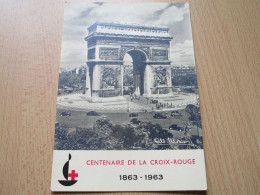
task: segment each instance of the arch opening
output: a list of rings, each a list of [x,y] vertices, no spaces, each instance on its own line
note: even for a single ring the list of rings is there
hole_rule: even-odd
[[[123,83],[123,90],[124,88],[123,94],[126,95],[130,95],[132,94],[138,96],[142,96],[144,93],[144,78],[145,66],[146,56],[142,51],[138,50],[129,50],[125,55],[123,59],[124,64]]]

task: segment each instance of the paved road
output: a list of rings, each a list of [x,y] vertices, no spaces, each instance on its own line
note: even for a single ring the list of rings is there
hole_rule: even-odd
[[[143,112],[146,110],[149,112],[156,110],[156,105],[149,103],[151,98],[146,100],[145,96],[131,101],[129,96],[120,97],[116,98],[107,98],[103,101],[93,103],[88,100],[83,94],[68,94],[70,95],[59,96],[57,102],[59,108],[63,108],[67,107],[68,109],[79,110],[85,109],[90,110],[106,111],[111,112],[125,112],[129,111],[136,112]],[[184,108],[188,104],[197,104],[196,94],[190,94],[174,94],[173,96],[161,98],[153,98],[163,105],[165,105],[158,110],[175,110]]]

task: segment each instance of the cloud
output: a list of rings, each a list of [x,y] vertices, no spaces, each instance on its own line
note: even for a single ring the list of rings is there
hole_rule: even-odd
[[[193,41],[191,40],[186,40],[182,43],[178,43],[172,46],[171,49],[170,55],[172,62],[173,65],[195,65],[194,52],[193,45]]]
[[[124,23],[142,23],[152,17],[150,16],[159,10],[163,9],[169,5],[165,3],[111,3],[106,3],[97,9],[94,9],[90,12],[88,16],[91,18],[97,18],[101,20],[102,21],[110,21]]]
[[[81,14],[85,11],[89,9],[92,9],[96,7],[100,6],[100,5],[93,3],[67,3],[65,4],[64,13],[64,20],[65,24],[66,22],[74,19],[81,16]]]
[[[87,46],[85,41],[84,40],[78,41],[80,40],[68,40],[62,42],[61,59],[61,66],[64,67],[71,68],[80,66],[85,65],[85,64],[87,60]]]
[[[107,21],[123,23],[131,23],[162,26],[168,26],[170,29],[170,33],[174,38],[171,46],[175,51],[171,52],[171,59],[174,63],[178,63],[191,61],[191,50],[183,47],[188,44],[191,37],[191,33],[190,28],[185,28],[190,21],[189,18],[189,7],[187,3],[180,3],[176,4],[168,3],[67,3],[65,6],[62,47],[61,64],[62,67],[71,67],[82,66],[87,60],[87,45],[84,39],[87,35],[87,27],[97,21]],[[184,53],[182,54],[177,52],[179,47]]]
[[[184,19],[185,13],[186,15],[189,11],[189,7],[187,3],[183,5],[185,6],[183,7],[171,6],[164,10],[160,16],[158,20],[154,21],[155,24],[168,25],[169,25],[175,22],[180,22]]]

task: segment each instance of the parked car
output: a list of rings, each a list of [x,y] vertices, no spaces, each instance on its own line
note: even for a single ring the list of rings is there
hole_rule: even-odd
[[[138,117],[138,113],[131,113],[130,112],[129,117]]]
[[[153,117],[153,118],[160,119],[166,119],[167,117],[167,115],[162,113],[156,113]]]
[[[71,116],[71,114],[67,112],[61,112],[60,116]]]
[[[136,124],[140,125],[141,123],[140,119],[139,121],[138,118],[133,118],[130,122],[130,123],[135,124]]]
[[[91,112],[87,112],[86,115],[87,116],[100,116],[100,114],[95,111],[89,111]]]
[[[176,124],[173,124],[169,126],[169,130],[171,130],[182,131],[184,129]]]

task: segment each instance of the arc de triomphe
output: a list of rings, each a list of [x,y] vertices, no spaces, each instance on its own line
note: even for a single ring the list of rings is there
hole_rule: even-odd
[[[100,22],[96,22],[88,28],[88,36],[84,39],[87,41],[88,49],[88,57],[86,73],[86,96],[95,98],[100,97],[108,97],[123,96],[124,84],[123,85],[124,65],[124,57],[127,53],[133,58],[133,94],[149,97],[154,95],[167,94],[172,93],[171,72],[171,63],[169,60],[169,49],[172,38],[169,34],[169,28],[162,27],[135,25],[121,24]]]

